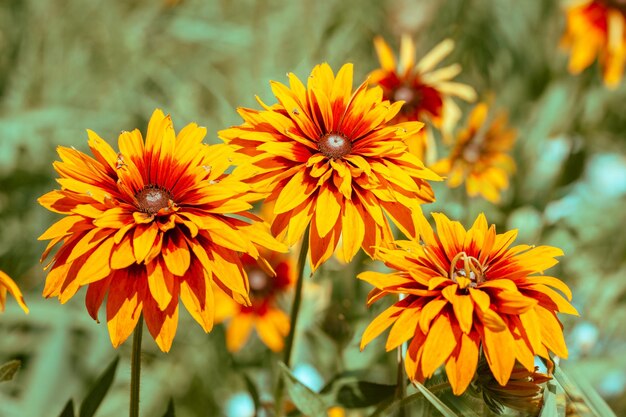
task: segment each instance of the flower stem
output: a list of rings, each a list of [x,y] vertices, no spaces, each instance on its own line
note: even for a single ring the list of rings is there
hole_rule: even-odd
[[[143,323],[143,315],[140,315],[140,317],[134,331],[131,358],[131,374],[130,397],[130,408],[129,417],[139,417],[140,378],[141,368],[141,347]]]
[[[283,361],[287,367],[290,367],[296,329],[297,321],[299,313],[302,296],[303,278],[307,255],[309,248],[309,229],[307,228],[304,234],[297,263],[298,273],[295,289],[294,298],[291,309],[290,318],[290,329],[286,340]],[[284,385],[282,377],[279,377],[275,394],[275,416],[283,416],[282,403]]]
[[[404,374],[403,353],[403,345],[400,345],[397,349],[397,382],[396,397],[398,401],[402,401],[406,394]],[[400,405],[398,417],[406,417],[406,409],[404,405]]]

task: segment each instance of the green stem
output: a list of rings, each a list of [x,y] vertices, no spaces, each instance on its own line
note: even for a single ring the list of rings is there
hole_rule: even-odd
[[[297,323],[302,296],[303,278],[306,260],[309,247],[309,230],[308,227],[304,234],[297,265],[298,272],[293,303],[291,308],[290,319],[290,329],[285,344],[284,356],[283,360],[286,366],[290,367]],[[275,415],[279,417],[283,415],[282,402],[284,387],[283,379],[279,378],[275,394]]]
[[[403,357],[403,345],[400,345],[397,349],[397,380],[396,399],[401,402],[406,395],[404,372]],[[398,417],[406,417],[406,406],[400,405]]]
[[[129,417],[139,417],[140,378],[141,368],[141,347],[143,323],[143,315],[140,315],[140,317],[134,331],[132,347],[131,362],[131,374],[130,397],[130,408]]]

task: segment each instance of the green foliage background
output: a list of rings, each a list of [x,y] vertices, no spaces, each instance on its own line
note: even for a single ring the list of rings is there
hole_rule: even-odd
[[[0,385],[0,417],[41,417],[58,415],[69,398],[82,399],[88,387],[117,352],[122,358],[114,385],[97,416],[123,416],[127,406],[129,341],[116,352],[110,345],[104,322],[98,325],[87,316],[80,294],[64,306],[41,297],[45,275],[37,261],[45,245],[35,240],[57,217],[37,205],[36,198],[55,186],[52,165],[58,144],[86,150],[86,127],[115,144],[119,131],[146,127],[148,117],[157,106],[172,115],[177,130],[193,120],[208,128],[207,142],[218,142],[216,131],[239,122],[236,106],[256,106],[254,94],[272,103],[268,80],[285,81],[287,71],[304,78],[315,64],[327,60],[336,71],[343,62],[354,62],[357,80],[377,66],[371,39],[380,33],[396,48],[401,33],[412,33],[421,55],[447,36],[458,45],[446,62],[460,62],[465,70],[458,79],[474,86],[482,98],[493,97],[495,107],[507,109],[519,135],[515,153],[519,168],[500,207],[478,200],[464,202],[459,191],[436,187],[437,203],[428,209],[441,210],[466,223],[482,210],[500,228],[520,228],[519,242],[551,244],[564,248],[566,255],[556,273],[572,287],[581,318],[563,317],[572,357],[562,366],[604,395],[619,416],[626,414],[624,391],[626,383],[626,333],[626,237],[622,230],[626,222],[626,112],[626,83],[613,92],[602,86],[597,65],[575,78],[565,71],[567,54],[557,47],[564,27],[564,15],[557,1],[473,0],[363,0],[357,1],[203,0],[165,1],[1,0],[0,13],[0,268],[14,277],[24,291],[32,313],[26,317],[11,300],[0,320],[0,363],[18,357],[24,365],[14,381]],[[178,416],[220,416],[227,398],[246,389],[245,373],[260,387],[270,386],[277,359],[255,340],[239,355],[226,353],[222,326],[207,335],[183,313],[171,353],[164,355],[146,338],[141,410],[145,416],[162,415],[171,395]],[[368,380],[395,384],[394,353],[385,354],[381,342],[358,353],[358,340],[365,325],[382,306],[367,311],[363,305],[368,288],[354,280],[356,270],[381,266],[361,259],[347,268],[331,262],[306,286],[303,318],[295,362],[312,364],[326,382],[339,370],[361,370]],[[261,399],[272,392],[261,390]]]

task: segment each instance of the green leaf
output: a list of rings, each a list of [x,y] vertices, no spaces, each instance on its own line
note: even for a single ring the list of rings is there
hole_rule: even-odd
[[[106,370],[102,373],[96,381],[80,406],[79,417],[92,417],[103,400],[112,384],[117,366],[119,362],[119,357],[116,357],[109,365]]]
[[[71,398],[66,404],[66,405],[59,416],[60,417],[75,417],[73,400]]]
[[[543,397],[543,405],[539,417],[560,417],[557,408],[557,397],[556,384],[549,382],[546,386],[544,390]]]
[[[584,402],[590,409],[595,416],[600,417],[617,417],[611,409],[598,393],[584,377],[576,377],[576,375],[570,375],[565,373],[561,367],[556,364],[555,363],[554,376],[566,393],[568,397],[573,401],[578,398],[582,398]]]
[[[280,362],[279,366],[282,372],[286,388],[292,401],[301,412],[310,417],[327,417],[327,407],[321,396],[317,394],[304,385],[295,377],[284,363]]]
[[[459,416],[449,408],[434,394],[418,381],[413,381],[413,384],[436,409],[445,417],[457,417]]]
[[[19,369],[21,365],[21,361],[17,360],[13,360],[0,365],[0,382],[8,381],[12,380],[15,375]]]
[[[352,371],[337,375],[321,391],[327,403],[340,405],[346,408],[361,408],[379,404],[390,397],[396,392],[396,385],[388,385],[359,380]]]
[[[161,417],[175,417],[175,413],[173,399],[170,397],[167,408],[165,414]]]

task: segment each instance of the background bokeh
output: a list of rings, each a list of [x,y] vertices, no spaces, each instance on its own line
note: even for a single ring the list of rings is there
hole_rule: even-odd
[[[343,62],[354,62],[357,80],[378,66],[371,40],[380,33],[397,49],[400,33],[412,34],[421,55],[447,36],[456,40],[456,49],[446,62],[459,62],[464,68],[459,80],[475,87],[481,98],[493,99],[493,107],[506,110],[519,134],[514,156],[519,167],[499,207],[476,198],[467,202],[459,189],[450,191],[441,183],[435,189],[438,202],[425,209],[442,211],[466,224],[481,210],[499,229],[520,228],[518,243],[559,245],[567,253],[553,273],[571,285],[580,318],[562,317],[571,355],[561,366],[602,395],[619,415],[626,415],[626,232],[626,84],[611,92],[602,85],[597,64],[577,77],[566,73],[567,54],[557,46],[565,25],[562,6],[556,1],[476,0],[361,0],[357,1],[205,0],[162,1],[1,0],[0,9],[0,267],[18,282],[32,311],[26,317],[11,299],[0,319],[0,363],[15,357],[24,361],[16,380],[0,385],[0,417],[56,417],[70,397],[80,401],[92,381],[117,353],[122,358],[113,389],[97,415],[103,417],[126,413],[130,341],[116,351],[110,344],[105,324],[91,321],[79,295],[65,305],[41,297],[45,275],[37,260],[46,245],[36,239],[57,217],[36,204],[37,197],[55,187],[53,165],[58,144],[87,150],[85,129],[90,128],[114,145],[119,131],[146,127],[148,117],[156,106],[171,114],[177,130],[193,120],[208,128],[207,142],[218,142],[216,131],[240,122],[236,107],[256,106],[255,94],[272,104],[269,80],[285,81],[287,71],[304,78],[315,64],[327,60],[336,71]],[[255,339],[240,354],[227,353],[221,325],[208,336],[183,312],[171,353],[163,355],[148,337],[144,342],[142,409],[145,416],[161,415],[172,396],[179,416],[244,416],[249,402],[244,374],[259,385],[262,399],[269,394],[277,357]],[[360,354],[357,345],[364,327],[384,305],[365,309],[366,286],[354,279],[356,270],[381,267],[361,257],[347,267],[331,260],[305,287],[303,315],[295,352],[296,374],[317,390],[339,370],[357,370],[371,381],[395,383],[394,351],[385,355],[381,339]],[[466,115],[471,106],[458,101]]]

